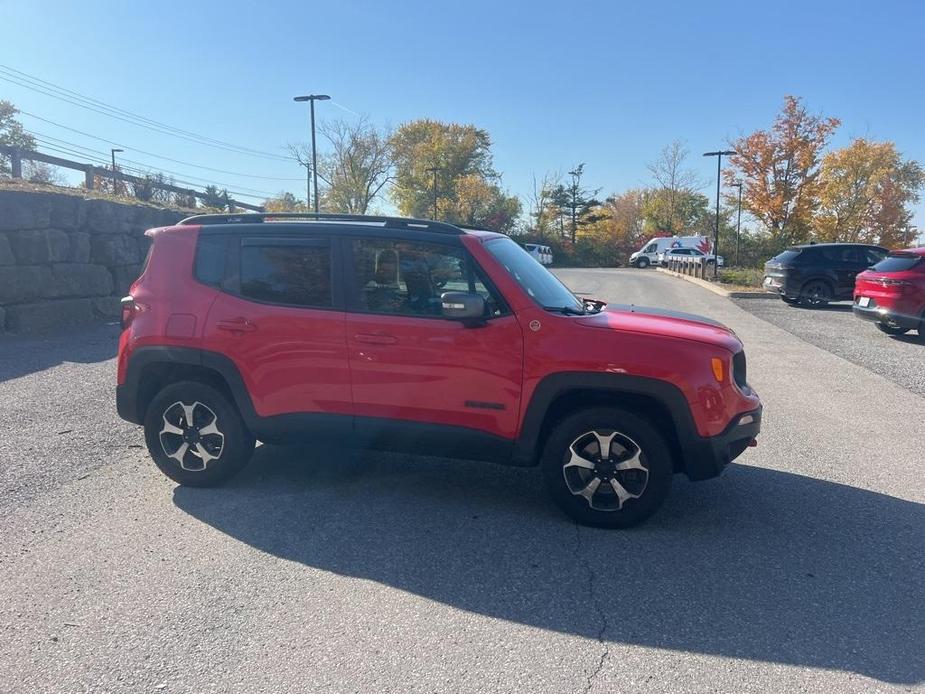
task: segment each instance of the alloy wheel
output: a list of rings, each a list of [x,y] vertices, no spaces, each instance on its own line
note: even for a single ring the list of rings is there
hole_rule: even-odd
[[[648,483],[649,471],[642,461],[642,450],[638,444],[622,433],[610,430],[593,430],[578,436],[570,445],[564,458],[562,470],[567,487],[573,495],[584,498],[590,508],[600,511],[620,511],[627,500],[639,498],[644,493]]]
[[[166,408],[162,415],[163,425],[158,437],[165,456],[176,461],[182,469],[190,471],[204,471],[210,462],[219,458],[224,448],[225,436],[218,427],[218,418],[213,410],[199,401],[189,404],[177,401]]]

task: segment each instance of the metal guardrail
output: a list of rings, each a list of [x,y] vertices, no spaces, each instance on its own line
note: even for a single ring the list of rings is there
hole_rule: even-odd
[[[705,262],[703,258],[697,257],[687,257],[685,258],[669,258],[667,265],[668,269],[682,274],[704,279],[708,279],[708,270],[712,268],[712,264]]]
[[[122,172],[104,168],[81,162],[74,161],[38,152],[0,144],[0,154],[10,157],[11,165],[11,174],[13,179],[22,179],[22,161],[36,161],[50,164],[61,167],[84,172],[85,176],[85,186],[89,191],[94,189],[94,180],[96,176],[110,178],[114,177],[122,181],[142,185],[149,185],[154,188],[203,200],[207,197],[204,192],[149,180]],[[256,212],[264,212],[264,207],[240,202],[236,200],[229,200],[234,207],[250,210]]]

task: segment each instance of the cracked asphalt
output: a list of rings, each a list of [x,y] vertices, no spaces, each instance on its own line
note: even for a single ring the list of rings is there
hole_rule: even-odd
[[[563,270],[558,273],[574,290],[615,302],[672,307],[711,316],[733,327],[747,345],[749,376],[766,407],[761,441],[717,480],[694,484],[678,477],[666,506],[644,526],[623,533],[576,527],[546,500],[536,471],[436,458],[373,454],[352,456],[339,449],[259,447],[251,466],[228,487],[210,490],[177,488],[146,457],[140,430],[117,419],[113,402],[115,327],[106,326],[38,338],[0,337],[0,692],[154,691],[509,692],[852,692],[921,690],[925,681],[925,436],[922,395],[856,360],[848,360],[689,283],[659,273],[629,270]],[[909,353],[909,369],[921,369],[925,346]]]

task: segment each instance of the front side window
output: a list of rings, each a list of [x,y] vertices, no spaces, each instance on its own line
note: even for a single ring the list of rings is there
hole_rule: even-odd
[[[656,252],[657,248],[657,244],[653,243],[652,243],[644,249],[643,253],[652,253]]]
[[[500,316],[504,310],[498,296],[489,287],[462,248],[424,242],[374,239],[363,239],[351,241],[354,270],[354,303],[363,312],[419,316],[440,317],[442,313],[441,295],[445,292],[478,293],[486,301],[486,317]],[[535,266],[540,267],[527,253],[517,247]]]
[[[263,302],[306,307],[329,308],[333,305],[332,295],[330,245],[326,240],[304,240],[243,239],[240,251],[240,292],[243,297]]]
[[[551,273],[543,266],[537,263],[519,246],[509,238],[499,238],[486,242],[485,247],[532,299],[545,308],[580,313],[585,313],[583,302],[576,297]]]

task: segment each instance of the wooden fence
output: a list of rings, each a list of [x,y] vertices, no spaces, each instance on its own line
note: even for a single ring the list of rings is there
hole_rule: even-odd
[[[113,178],[136,185],[143,185],[201,200],[207,199],[206,194],[202,191],[172,185],[138,177],[119,171],[70,160],[34,151],[4,145],[0,145],[0,154],[10,157],[12,179],[22,179],[22,164],[24,160],[41,162],[61,167],[84,172],[85,176],[85,187],[89,190],[94,190],[94,181],[96,176]],[[265,212],[264,207],[231,200],[230,205],[234,207],[259,212]]]

